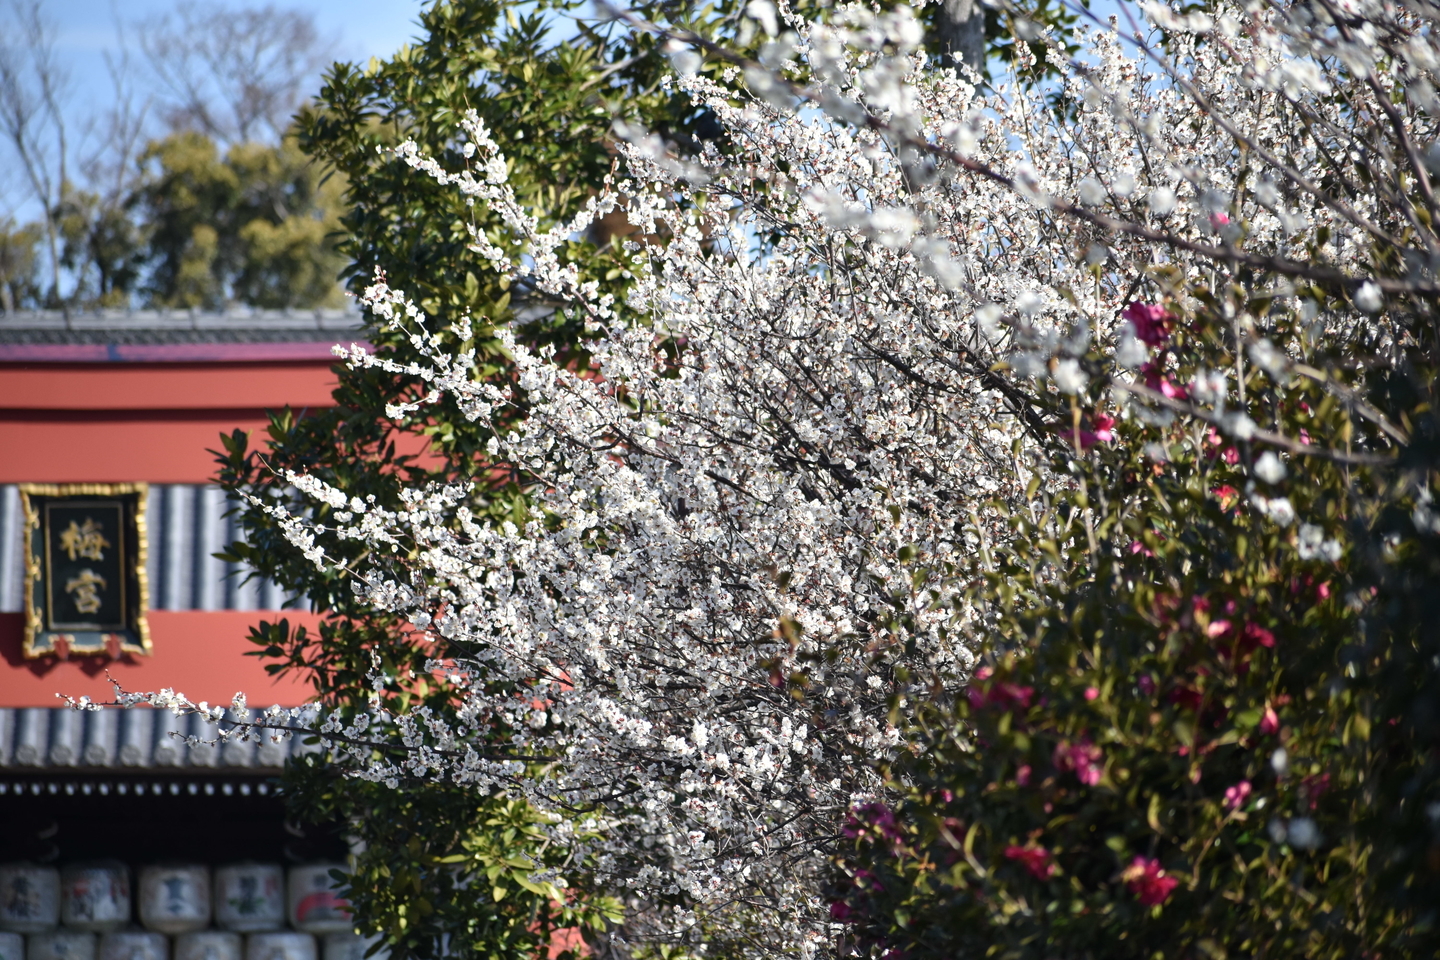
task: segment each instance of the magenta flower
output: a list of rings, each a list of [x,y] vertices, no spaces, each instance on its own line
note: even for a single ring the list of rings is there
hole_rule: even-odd
[[[1228,636],[1232,631],[1233,625],[1229,619],[1218,618],[1210,622],[1206,629],[1207,636],[1211,638],[1222,638]]]
[[[1021,846],[1009,845],[1003,853],[1009,859],[1019,861],[1032,876],[1041,881],[1048,880],[1054,875],[1055,867],[1049,851],[1042,847],[1034,845]]]
[[[1243,805],[1252,791],[1252,786],[1248,780],[1244,780],[1226,789],[1224,796],[1226,808],[1236,809]]]
[[[903,839],[892,810],[882,803],[873,802],[853,807],[841,828],[842,834],[848,838],[856,838],[872,830],[886,840],[896,845]]]
[[[1097,443],[1108,442],[1114,439],[1114,418],[1104,414],[1096,414],[1092,419],[1092,429],[1080,428],[1078,436],[1081,449],[1086,451]],[[1074,429],[1068,429],[1061,434],[1068,440],[1074,441],[1076,435]]]
[[[1188,393],[1183,386],[1178,385],[1163,376],[1159,368],[1153,362],[1144,364],[1141,369],[1147,387],[1171,399],[1188,399]]]
[[[1076,743],[1062,742],[1056,746],[1053,756],[1053,761],[1058,769],[1064,772],[1074,772],[1078,780],[1084,785],[1092,786],[1098,783],[1102,777],[1103,755],[1102,749],[1086,740],[1082,740]]]
[[[1121,315],[1133,325],[1136,338],[1152,347],[1160,347],[1168,338],[1173,317],[1160,305],[1132,302],[1125,309]]]
[[[983,689],[972,685],[966,693],[972,708],[978,709],[988,706],[996,706],[1006,710],[1016,707],[1024,711],[1030,707],[1034,692],[1034,687],[1004,682],[996,682]]]
[[[1242,632],[1242,642],[1247,649],[1256,646],[1271,648],[1275,647],[1275,637],[1272,631],[1252,623],[1246,622]]]
[[[1280,722],[1277,713],[1271,705],[1267,704],[1258,728],[1261,735],[1268,735],[1273,734],[1279,730]]]
[[[1168,876],[1156,859],[1137,856],[1121,875],[1131,893],[1132,891],[1144,906],[1155,906],[1163,903],[1178,884],[1178,880]]]

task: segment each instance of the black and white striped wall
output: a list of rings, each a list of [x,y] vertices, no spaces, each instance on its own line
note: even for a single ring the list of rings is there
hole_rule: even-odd
[[[160,610],[280,610],[287,598],[275,583],[257,578],[246,579],[244,566],[222,562],[212,556],[242,536],[236,517],[226,515],[229,504],[223,491],[211,485],[150,485],[147,508],[150,608]],[[23,523],[18,486],[0,484],[0,613],[23,611]]]

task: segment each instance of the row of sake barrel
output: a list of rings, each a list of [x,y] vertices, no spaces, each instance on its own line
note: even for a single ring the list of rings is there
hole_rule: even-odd
[[[347,904],[338,894],[330,874],[339,864],[313,864],[291,867],[287,875],[279,864],[244,863],[221,866],[212,873],[208,866],[193,864],[143,866],[139,873],[139,921],[146,929],[162,934],[181,934],[204,930],[214,921],[221,929],[239,933],[277,931],[288,922],[295,930],[309,934],[345,933],[353,929]],[[104,932],[121,930],[132,922],[131,873],[122,862],[100,861],[71,864],[62,869],[26,863],[0,864],[0,929],[18,933],[45,933],[61,924],[75,931]]]
[[[101,934],[80,931],[59,930],[25,937],[17,933],[0,932],[0,960],[364,960],[370,942],[352,933],[332,933],[324,938],[323,957],[318,956],[316,938],[309,934],[293,932],[253,933],[245,936],[229,931],[202,931],[183,934],[174,938],[173,954],[169,936],[155,932],[117,931]]]

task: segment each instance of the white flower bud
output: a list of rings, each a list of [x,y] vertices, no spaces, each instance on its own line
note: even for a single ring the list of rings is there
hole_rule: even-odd
[[[1162,217],[1167,216],[1175,210],[1176,204],[1176,195],[1172,189],[1165,187],[1159,187],[1151,191],[1149,198],[1149,206],[1152,213],[1157,216]]]
[[[1379,286],[1370,281],[1365,281],[1356,292],[1354,296],[1354,301],[1357,307],[1368,313],[1377,313],[1384,307],[1384,298]]]
[[[1256,461],[1254,467],[1254,474],[1263,481],[1270,484],[1277,484],[1286,477],[1287,470],[1284,464],[1274,452],[1266,450]]]

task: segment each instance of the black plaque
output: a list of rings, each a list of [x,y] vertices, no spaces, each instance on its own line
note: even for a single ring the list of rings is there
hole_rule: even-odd
[[[27,538],[27,612],[25,654],[31,658],[54,655],[149,654],[150,646],[145,615],[148,591],[145,577],[144,484],[59,486],[22,486]]]
[[[46,532],[45,578],[47,588],[46,629],[54,631],[120,631],[128,627],[125,567],[126,543],[125,504],[118,500],[65,499],[46,501],[43,525]]]

